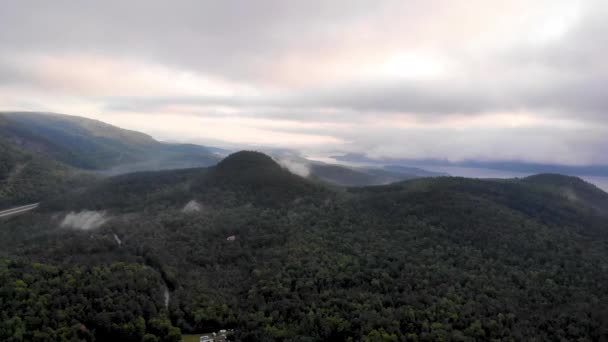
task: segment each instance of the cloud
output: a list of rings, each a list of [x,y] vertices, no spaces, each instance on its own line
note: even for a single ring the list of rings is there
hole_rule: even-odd
[[[183,207],[181,211],[184,213],[189,213],[187,214],[199,212],[202,210],[202,205],[195,200],[191,200]]]
[[[604,1],[588,0],[491,1],[479,0],[383,1],[353,0],[287,2],[279,0],[242,1],[108,1],[92,3],[65,1],[42,2],[28,0],[7,2],[0,13],[0,107],[7,109],[42,110],[89,116],[132,129],[142,130],[164,139],[188,141],[223,141],[228,143],[301,148],[312,152],[334,150],[365,152],[397,157],[509,159],[584,163],[608,162],[605,151],[608,66],[604,60],[608,52],[608,6]]]
[[[275,159],[277,163],[294,174],[303,177],[308,177],[311,171],[310,169],[310,165],[305,159],[301,158],[280,157],[276,157]]]
[[[98,228],[109,220],[109,219],[104,212],[90,211],[85,210],[77,213],[73,212],[68,213],[62,221],[60,225],[63,227],[84,230],[90,230]]]

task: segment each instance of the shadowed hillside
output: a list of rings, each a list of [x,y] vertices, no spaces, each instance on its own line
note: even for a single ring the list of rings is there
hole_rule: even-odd
[[[159,208],[170,203],[176,203],[187,198],[197,199],[209,206],[228,207],[247,204],[267,206],[285,206],[296,200],[312,199],[317,200],[330,191],[320,185],[293,174],[281,167],[269,157],[259,152],[242,151],[232,154],[213,167],[151,172],[141,172],[111,177],[93,185],[84,192],[68,193],[44,204],[45,207],[79,209],[99,209],[110,208],[123,211]]]
[[[380,169],[351,168],[339,165],[321,164],[311,165],[311,178],[342,186],[364,186],[385,184],[419,177],[414,174],[407,174],[397,173]]]
[[[21,148],[77,168],[101,171],[111,174],[123,173],[132,171],[207,166],[215,164],[220,158],[202,146],[182,144],[168,144],[162,143],[143,133],[123,129],[95,120],[74,116],[45,113],[19,112],[0,112],[0,139]]]
[[[66,165],[24,151],[4,143],[0,143],[0,208],[4,209],[13,206],[32,203],[58,194],[69,189],[80,186],[92,181],[94,177],[86,175]]]
[[[322,187],[292,173],[278,165],[273,159],[263,153],[246,151],[242,151],[233,154],[224,159],[216,166],[211,168],[208,176],[202,178],[196,186],[197,190],[204,193],[208,188],[215,189],[213,196],[222,196],[228,191],[236,202],[243,203],[249,201],[253,204],[276,205],[285,205],[294,200],[321,194],[326,191]]]

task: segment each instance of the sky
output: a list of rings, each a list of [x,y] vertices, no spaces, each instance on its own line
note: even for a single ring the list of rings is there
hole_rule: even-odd
[[[578,165],[608,164],[608,122],[605,118],[608,105],[608,5],[606,1],[556,0],[395,0],[344,0],[168,1],[142,0],[124,1],[0,0],[0,110],[48,111],[89,117],[127,128],[146,132],[161,140],[200,143],[219,146],[256,146],[294,148],[308,154],[359,152],[374,157],[409,158],[439,158],[451,160],[506,160]]]

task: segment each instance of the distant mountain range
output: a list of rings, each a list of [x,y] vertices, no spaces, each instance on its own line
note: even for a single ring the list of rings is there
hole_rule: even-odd
[[[447,176],[447,173],[434,172],[418,168],[412,168],[397,166],[379,166],[359,167],[336,164],[331,164],[304,158],[296,154],[283,152],[281,153],[272,153],[273,158],[281,165],[294,173],[307,178],[331,184],[342,186],[361,186],[382,185],[405,180],[423,177],[428,177]]]
[[[84,171],[101,176],[108,176],[140,171],[148,171],[204,167],[214,165],[231,152],[224,149],[198,145],[160,142],[143,133],[127,130],[98,121],[81,117],[50,113],[20,112],[0,112],[0,142],[4,148],[36,161],[28,164],[26,171],[35,166],[39,173],[46,172],[49,187],[38,187],[37,195],[27,196],[17,201],[44,197],[44,193],[63,183],[55,181],[51,175],[73,173]],[[424,176],[438,175],[419,169],[356,168],[338,165],[331,165],[307,160],[292,154],[290,158],[292,164],[281,164],[296,173],[300,173],[289,166],[296,163],[306,168],[306,177],[317,180],[342,186],[359,186],[384,184]],[[16,183],[14,174],[23,167],[23,163],[10,166],[12,174],[10,180],[14,186],[27,183]],[[6,201],[10,197],[8,188],[3,190]],[[276,158],[282,161],[283,155]],[[10,168],[7,162],[5,169]]]
[[[83,177],[83,172],[99,176],[108,176],[140,171],[147,171],[204,167],[215,165],[232,151],[226,149],[192,144],[170,143],[161,142],[144,133],[123,129],[95,120],[74,116],[50,113],[20,112],[0,112],[0,146],[6,152],[4,157],[12,160],[4,163],[5,176],[0,175],[0,181],[12,185],[0,191],[0,202],[15,203],[42,198],[46,192],[57,192],[57,187]],[[472,161],[452,162],[434,159],[382,159],[370,158],[363,154],[345,154],[332,157],[345,165],[331,164],[307,159],[291,151],[281,150],[271,150],[271,155],[281,165],[296,174],[319,182],[348,187],[379,185],[423,177],[449,176],[449,167],[499,170],[524,174],[549,173],[608,176],[608,166],[576,166],[507,162],[492,162]],[[37,178],[49,180],[45,186],[38,186],[34,193],[26,189],[30,174],[47,174],[47,177]],[[426,170],[425,166],[431,169],[448,169],[446,173]],[[62,175],[59,182],[55,175]],[[21,156],[17,159],[10,157],[17,155]]]
[[[410,166],[415,165],[430,166],[459,167],[489,169],[528,174],[547,173],[552,173],[574,175],[580,175],[608,177],[608,165],[591,165],[581,166],[539,163],[535,163],[515,161],[482,161],[474,160],[452,161],[441,159],[415,159],[393,158],[372,158],[364,154],[354,153],[348,153],[340,155],[335,155],[330,158],[347,163],[366,164],[380,166],[387,165]]]

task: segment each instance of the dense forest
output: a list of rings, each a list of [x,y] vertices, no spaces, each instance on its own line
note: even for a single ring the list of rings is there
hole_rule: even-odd
[[[102,266],[76,266],[59,268],[55,266],[35,262],[27,263],[5,259],[0,261],[0,292],[7,301],[3,303],[0,318],[0,335],[3,341],[67,341],[80,340],[87,341],[115,339],[129,341],[180,341],[180,331],[169,322],[161,299],[162,295],[161,290],[162,279],[154,271],[137,264],[114,263]],[[95,327],[93,332],[87,327]]]
[[[0,341],[180,341],[180,334],[234,328],[236,341],[483,341],[560,340],[599,341],[608,338],[608,194],[575,177],[544,175],[508,180],[478,180],[449,177],[416,179],[384,186],[356,188],[331,187],[293,175],[261,153],[239,151],[212,168],[128,174],[96,181],[86,188],[55,194],[34,212],[0,221]],[[104,218],[96,228],[65,221],[69,214],[77,216],[91,210]]]
[[[29,153],[8,144],[0,142],[0,207],[7,207],[36,202],[44,198],[58,195],[66,189],[72,189],[87,185],[94,181],[94,176],[75,169],[63,164],[36,154]]]

